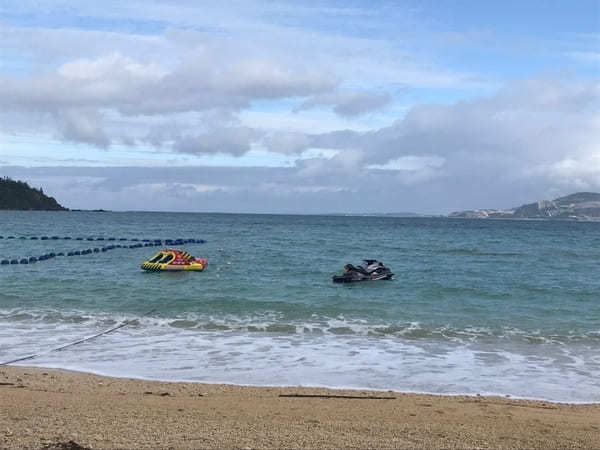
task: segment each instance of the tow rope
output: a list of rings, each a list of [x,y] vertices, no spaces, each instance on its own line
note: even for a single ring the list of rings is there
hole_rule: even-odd
[[[29,360],[36,358],[40,356],[65,349],[91,340],[98,337],[108,334],[126,326],[136,321],[138,319],[131,319],[122,322],[122,323],[109,329],[88,337],[72,342],[50,350],[46,352],[31,355],[18,358],[8,361],[4,362],[0,362],[0,366],[12,364],[18,362]],[[159,308],[153,308],[141,316],[143,317],[147,316]]]

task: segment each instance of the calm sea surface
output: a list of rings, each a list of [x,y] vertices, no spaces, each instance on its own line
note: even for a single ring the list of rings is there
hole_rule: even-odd
[[[365,388],[448,394],[493,394],[571,402],[600,402],[600,223],[521,221],[493,221],[414,218],[147,213],[34,212],[0,212],[0,260],[104,247],[110,243],[86,238],[172,239],[195,238],[207,241],[179,246],[210,262],[206,271],[198,273],[145,273],[138,266],[158,249],[153,247],[123,248],[80,256],[63,256],[29,265],[0,265],[0,362],[34,354],[40,356],[18,364],[73,369],[115,376],[257,385],[294,385]],[[332,284],[331,279],[347,263],[359,264],[364,257],[383,260],[395,273],[394,280],[346,285]],[[50,350],[112,328],[126,320],[133,322],[117,331],[59,351]],[[53,235],[62,239],[30,239]]]

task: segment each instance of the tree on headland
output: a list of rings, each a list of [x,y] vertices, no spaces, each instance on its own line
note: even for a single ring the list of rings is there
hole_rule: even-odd
[[[58,211],[67,210],[52,197],[46,196],[41,188],[37,189],[30,187],[26,182],[14,180],[6,176],[0,179],[0,210],[47,210]]]

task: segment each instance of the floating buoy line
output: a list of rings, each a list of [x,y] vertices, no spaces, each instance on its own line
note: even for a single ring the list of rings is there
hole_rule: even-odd
[[[108,243],[109,244],[96,247],[79,250],[53,252],[45,253],[39,256],[35,256],[16,258],[0,259],[0,265],[15,265],[20,264],[24,265],[53,259],[57,257],[70,257],[105,252],[116,249],[125,248],[133,249],[137,248],[157,246],[172,246],[188,244],[203,244],[206,240],[193,238],[183,239],[151,239],[103,237],[85,237],[33,236],[29,237],[23,236],[18,237],[12,236],[0,236],[0,240],[25,240],[56,241],[60,240],[98,242]]]

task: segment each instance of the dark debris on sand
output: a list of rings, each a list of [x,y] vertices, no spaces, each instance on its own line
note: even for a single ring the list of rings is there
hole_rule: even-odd
[[[60,442],[49,444],[44,445],[40,450],[92,450],[89,448],[83,446],[72,440],[66,442]]]

